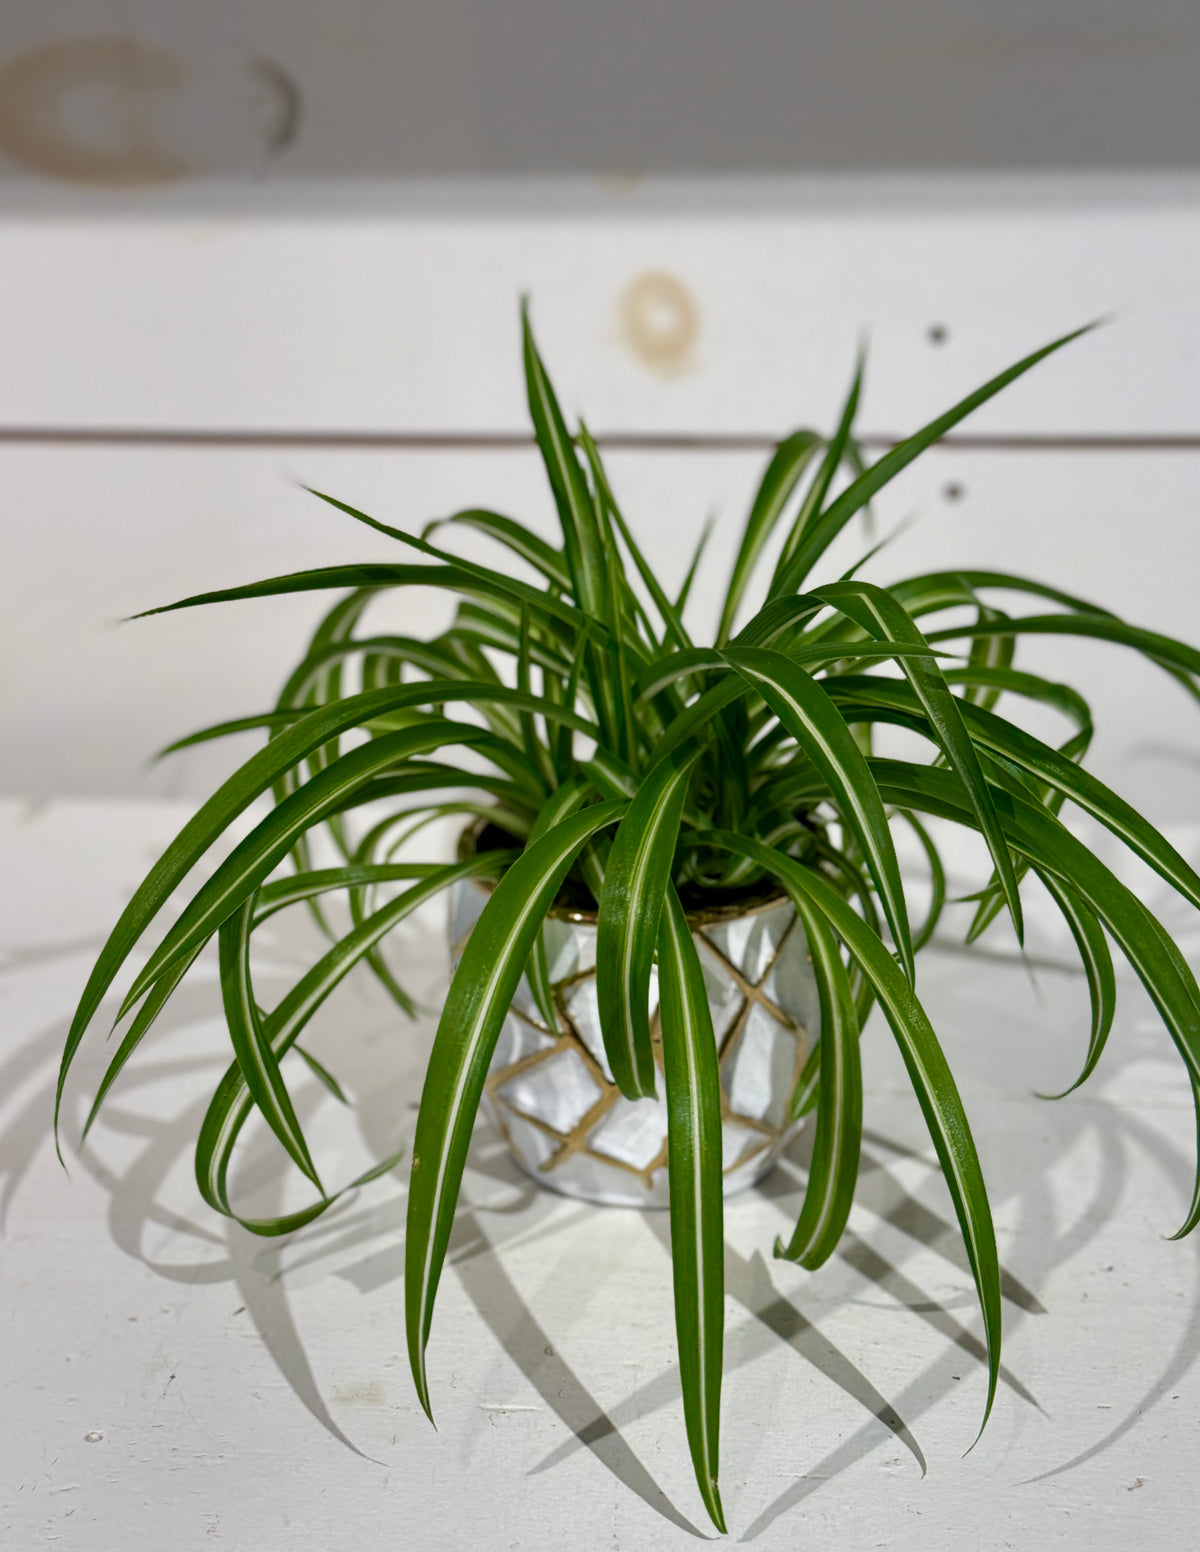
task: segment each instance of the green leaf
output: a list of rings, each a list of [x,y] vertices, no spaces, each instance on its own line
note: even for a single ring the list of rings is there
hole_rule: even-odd
[[[159,978],[140,1008],[110,1061],[95,1096],[82,1131],[81,1140],[85,1140],[110,1089],[136,1048],[152,1026],[165,1005],[199,953],[198,948],[191,957],[180,960],[171,970]]]
[[[781,654],[769,650],[739,647],[726,650],[727,661],[756,689],[826,779],[835,797],[841,818],[862,848],[867,867],[876,888],[906,975],[911,983],[915,974],[909,924],[899,868],[882,801],[866,761],[836,707],[820,684]]]
[[[808,898],[822,913],[870,980],[896,1040],[935,1146],[961,1229],[982,1311],[988,1351],[988,1390],[983,1422],[985,1426],[994,1400],[999,1371],[1001,1336],[1001,1287],[994,1228],[979,1160],[955,1081],[925,1011],[891,955],[858,915],[816,871],[749,838],[719,830],[711,835],[712,843],[752,857],[778,878],[792,899]],[[890,795],[889,800],[916,807],[912,800]],[[957,779],[946,772],[934,772],[957,787]],[[959,804],[974,818],[963,793]]]
[[[930,868],[931,900],[925,921],[913,941],[914,954],[918,953],[932,937],[944,907],[946,896],[946,877],[940,854],[927,829],[910,810],[900,809],[898,813],[908,824],[916,836],[926,856]]]
[[[55,1103],[55,1136],[66,1078],[81,1039],[123,963],[145,929],[197,861],[251,803],[269,789],[280,776],[340,732],[356,726],[400,703],[411,690],[389,689],[355,696],[302,716],[297,724],[258,752],[218,789],[179,833],[130,900],[109,937],[89,977],[72,1022],[60,1064]]]
[[[1200,988],[1176,944],[1139,899],[1045,808],[1008,789],[994,791],[996,806],[1013,848],[1025,854],[1040,871],[1053,875],[1074,890],[1114,938],[1154,1002],[1186,1066],[1193,1086],[1200,1083]],[[956,778],[948,771],[877,759],[871,765],[887,801],[916,808],[974,826],[974,817]],[[1191,1232],[1200,1211],[1200,1181],[1191,1211],[1178,1236]]]
[[[264,1036],[250,978],[249,948],[255,901],[253,894],[221,926],[219,936],[221,989],[226,1020],[237,1061],[254,1102],[297,1167],[324,1193],[270,1042]]]
[[[818,433],[800,429],[778,445],[768,465],[751,507],[731,575],[716,637],[716,645],[723,645],[731,636],[737,612],[759,557],[783,513],[798,482],[823,443]]]
[[[309,1051],[297,1044],[295,1048],[296,1052],[327,1090],[343,1105],[348,1105],[349,1101],[345,1093],[331,1072]]]
[[[466,724],[443,722],[377,738],[339,758],[275,808],[235,848],[198,891],[135,980],[121,1011],[125,1013],[170,965],[203,943],[247,898],[287,854],[296,838],[344,804],[348,796],[366,786],[376,773],[420,753],[447,744],[481,741],[488,735]]]
[[[1090,637],[1131,647],[1170,671],[1193,675],[1200,674],[1200,651],[1171,637],[1130,625],[1109,615],[1069,613],[1038,616],[1014,616],[1001,621],[983,621],[931,632],[928,637],[930,642],[966,637],[976,638],[989,635],[1011,633],[1015,635],[1060,634]]]
[[[586,428],[581,426],[581,442],[590,460],[599,495],[616,526],[645,586],[669,633],[679,647],[685,649],[692,645],[678,612],[671,603],[652,568],[643,555],[622,515],[609,486],[594,442]]]
[[[671,1247],[677,1337],[686,1429],[697,1482],[710,1517],[722,1534],[726,1530],[718,1487],[718,1467],[724,1309],[724,1268],[721,1094],[716,1042],[703,974],[684,911],[674,887],[668,884],[658,934],[663,1062],[668,1116],[668,1162]]]
[[[1087,1054],[1082,1070],[1074,1082],[1058,1094],[1041,1096],[1047,1098],[1061,1098],[1080,1086],[1090,1075],[1099,1060],[1111,1029],[1116,1007],[1116,984],[1112,961],[1103,929],[1093,913],[1070,886],[1044,870],[1038,869],[1038,875],[1063,916],[1074,938],[1087,979],[1091,1007],[1092,1023]]]
[[[544,928],[536,936],[526,968],[526,977],[536,1005],[547,1030],[558,1032],[560,1027],[549,974]],[[532,845],[572,813],[576,812],[588,798],[587,788],[582,781],[572,780],[557,789],[547,800],[530,831],[525,845]]]
[[[536,569],[554,586],[564,591],[570,588],[571,582],[562,553],[522,524],[506,516],[484,509],[469,509],[427,523],[420,536],[427,541],[436,529],[453,525],[472,528],[496,540]]]
[[[262,1023],[262,1035],[279,1063],[316,1012],[343,980],[398,924],[429,899],[460,879],[479,876],[502,867],[512,853],[483,854],[459,863],[442,866],[359,924],[306,972]],[[246,1220],[234,1212],[228,1196],[228,1174],[236,1141],[255,1107],[239,1062],[234,1062],[219,1084],[202,1124],[196,1150],[196,1178],[202,1197],[214,1209],[237,1220],[256,1233],[283,1233],[282,1219]],[[337,1199],[336,1194],[304,1210],[300,1222],[310,1222]],[[369,1171],[355,1185],[375,1176]]]
[[[939,746],[953,770],[958,774],[976,812],[980,830],[990,850],[1019,943],[1023,940],[1023,920],[1018,886],[1012,860],[975,750],[964,723],[959,701],[951,692],[933,654],[927,656],[898,658],[899,664],[920,703]],[[923,649],[928,643],[905,609],[885,590],[865,581],[838,583],[813,593],[848,616],[862,629],[876,638],[906,642]]]
[[[710,518],[704,523],[683,581],[673,606],[676,616],[681,622],[701,560],[714,527],[714,520]]]
[[[660,763],[644,780],[617,831],[607,863],[598,914],[596,989],[605,1050],[615,1083],[627,1098],[655,1097],[655,1071],[648,1007],[652,964],[664,898],[670,880],[680,820],[697,751],[690,758]]]
[[[862,1123],[862,1089],[859,1024],[851,982],[838,943],[823,914],[805,894],[794,898],[800,920],[794,930],[804,930],[820,996],[821,1020],[818,1107],[812,1161],[802,1210],[788,1245],[777,1239],[774,1253],[814,1271],[834,1253],[848,1220],[859,1169]]]
[[[597,804],[569,817],[522,854],[501,879],[469,937],[446,1000],[428,1066],[418,1118],[407,1219],[405,1299],[409,1358],[418,1395],[425,1412],[431,1416],[425,1362],[435,1296],[447,1247],[472,1128],[495,1043],[539,927],[573,861],[590,838],[625,813],[625,802]]]
[[[293,875],[265,885],[259,891],[255,927],[278,911],[296,903],[327,893],[428,877],[439,869],[437,863],[399,863],[395,864],[359,864],[310,871]]]
[[[252,583],[191,596],[138,613],[135,619],[206,605],[335,588],[429,586],[492,602],[498,598],[528,603],[535,616],[550,628],[566,626],[572,635],[582,629],[588,618],[578,610],[547,592],[520,581],[455,558],[449,565],[411,563],[366,563],[326,567],[277,576]],[[358,517],[364,516],[317,492],[311,492],[327,502]],[[399,535],[420,549],[420,543],[406,535]],[[604,628],[594,623],[596,631]]]
[[[587,485],[555,395],[534,341],[526,305],[521,305],[525,372],[528,401],[536,439],[542,454],[562,526],[567,567],[573,582],[573,591],[584,613],[598,618],[602,614],[605,588],[605,571],[602,541]]]
[[[1105,826],[1192,904],[1200,908],[1200,876],[1154,826],[1096,777],[1044,742],[984,708],[960,702],[962,718],[972,740],[981,748],[999,756],[1071,800]],[[858,677],[826,682],[834,702],[845,707],[850,701],[916,711],[914,700],[904,686],[877,678]]]
[[[1068,334],[1027,356],[996,376],[917,432],[894,447],[858,478],[822,513],[799,545],[778,582],[777,592],[797,592],[815,563],[850,519],[905,467],[967,416],[1036,364],[1095,326],[1087,325]]]
[[[860,350],[851,387],[841,413],[837,429],[825,452],[818,474],[803,501],[783,546],[768,594],[773,597],[778,591],[780,578],[786,574],[790,561],[821,514],[831,485],[843,461],[848,459],[855,473],[862,473],[856,446],[852,442],[852,430],[860,398],[865,362],[864,353]]]

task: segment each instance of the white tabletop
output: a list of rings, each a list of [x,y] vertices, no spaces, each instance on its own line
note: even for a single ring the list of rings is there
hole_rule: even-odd
[[[0,1546],[132,1552],[224,1546],[266,1552],[570,1548],[577,1552],[680,1548],[710,1533],[692,1480],[679,1404],[664,1216],[584,1207],[527,1185],[490,1132],[478,1130],[430,1346],[436,1433],[419,1411],[402,1346],[404,1169],[372,1185],[287,1242],[260,1241],[203,1208],[190,1175],[190,1148],[207,1093],[228,1057],[213,969],[199,970],[128,1071],[82,1156],[74,1144],[103,1056],[103,1029],[93,1030],[67,1103],[68,1174],[56,1163],[48,1129],[55,1066],[73,1001],[120,904],[188,810],[168,802],[59,802],[47,808],[0,805],[0,988],[5,1014],[0,1042]],[[1108,1053],[1086,1089],[1055,1105],[1032,1094],[1069,1083],[1086,1045],[1086,995],[1061,933],[1030,898],[1036,986],[999,935],[987,957],[936,946],[922,957],[918,986],[958,1074],[989,1182],[1006,1280],[1004,1373],[992,1423],[970,1456],[985,1392],[978,1310],[944,1186],[886,1026],[873,1019],[863,1039],[868,1087],[862,1180],[848,1235],[838,1255],[816,1275],[770,1258],[770,1245],[798,1208],[806,1139],[768,1180],[727,1208],[727,1314],[721,1486],[732,1538],[771,1548],[1193,1547],[1200,1417],[1200,1243],[1167,1243],[1189,1201],[1195,1126],[1184,1072],[1141,990],[1128,974]],[[290,1075],[324,1174],[346,1178],[411,1135],[431,1020],[405,1025],[367,982],[344,989],[311,1042],[359,1103],[351,1116],[300,1074]],[[431,1002],[446,974],[437,912],[414,925],[400,948],[414,986]],[[239,1199],[260,1211],[287,1202],[272,1149],[258,1139],[238,1172]],[[259,977],[268,1000],[313,948],[303,925],[282,919]],[[1196,921],[1144,880],[1142,893],[1200,962]],[[1171,837],[1200,856],[1200,826]]]

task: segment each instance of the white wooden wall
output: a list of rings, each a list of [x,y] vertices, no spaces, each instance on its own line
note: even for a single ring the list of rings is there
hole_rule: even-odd
[[[266,707],[320,606],[318,598],[279,600],[117,626],[118,617],[190,592],[311,565],[390,555],[394,547],[327,511],[296,487],[312,482],[404,526],[481,502],[549,528],[552,507],[526,432],[518,349],[517,296],[531,293],[539,338],[567,407],[611,438],[614,481],[650,552],[672,573],[706,514],[721,518],[694,617],[702,630],[769,440],[802,423],[828,427],[863,334],[872,354],[861,428],[876,440],[906,432],[1027,350],[1092,317],[1112,320],[1006,393],[898,483],[879,511],[883,531],[906,516],[918,520],[872,567],[879,580],[947,564],[1005,565],[1088,593],[1139,622],[1200,640],[1200,301],[1200,200],[1188,180],[908,180],[898,183],[559,184],[315,192],[287,202],[175,192],[39,215],[29,202],[0,219],[0,494],[5,555],[0,582],[0,787],[14,794],[203,792],[235,751],[205,750],[146,776],[141,764],[156,746],[198,724]],[[1103,718],[1098,768],[1162,819],[1199,814],[1200,718],[1173,686],[1110,647],[1063,650],[1059,672],[1079,671]],[[441,604],[415,593],[398,607],[407,630],[436,626]],[[864,544],[857,531],[844,540],[846,563]]]

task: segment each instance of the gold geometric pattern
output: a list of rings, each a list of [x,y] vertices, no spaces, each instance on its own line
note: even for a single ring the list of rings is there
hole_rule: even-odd
[[[571,1195],[623,1205],[666,1206],[667,1117],[660,1083],[658,1100],[628,1101],[612,1082],[603,1047],[595,996],[595,924],[551,917],[546,924],[547,951],[557,1029],[547,1029],[523,979],[501,1032],[485,1089],[489,1109],[523,1168],[544,1184]],[[793,1129],[787,1118],[790,1099],[819,1030],[819,1004],[804,932],[790,903],[774,901],[738,917],[728,916],[693,928],[713,1018],[720,1062],[723,1171],[727,1196],[764,1174]],[[454,963],[483,903],[482,891],[465,886],[475,898],[455,902],[452,931]],[[656,1063],[662,1065],[656,981],[652,980],[652,1034]]]

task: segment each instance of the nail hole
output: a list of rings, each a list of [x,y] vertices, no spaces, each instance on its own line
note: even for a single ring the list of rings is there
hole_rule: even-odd
[[[959,502],[965,495],[965,488],[960,482],[952,481],[943,486],[943,498],[950,502]]]
[[[927,330],[927,338],[932,345],[942,345],[948,340],[949,334],[948,328],[943,323],[932,323]]]

